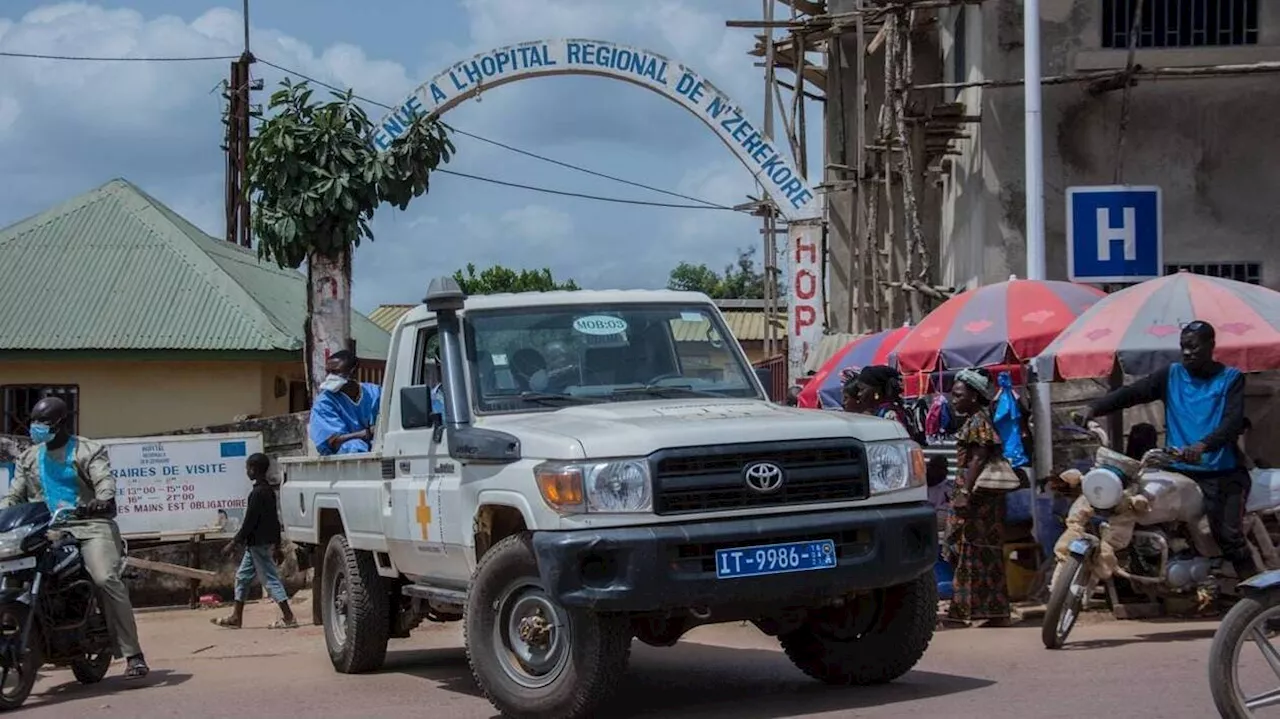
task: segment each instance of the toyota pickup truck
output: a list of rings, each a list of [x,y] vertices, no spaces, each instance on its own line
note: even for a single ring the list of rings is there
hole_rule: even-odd
[[[423,304],[408,312],[394,330],[372,450],[366,454],[283,459],[282,511],[288,538],[311,551],[318,622],[336,671],[355,674],[380,668],[390,639],[405,637],[423,621],[463,623],[467,657],[478,686],[504,716],[567,719],[594,716],[624,671],[633,639],[664,648],[698,625],[747,621],[778,640],[790,661],[816,680],[839,686],[889,682],[913,668],[932,639],[936,614],[936,517],[926,495],[923,455],[899,424],[871,417],[789,408],[771,402],[715,305],[703,294],[667,291],[574,291],[466,297],[452,278],[433,280]]]

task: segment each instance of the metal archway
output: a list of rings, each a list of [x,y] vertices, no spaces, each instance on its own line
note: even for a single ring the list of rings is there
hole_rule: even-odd
[[[373,141],[383,151],[406,130],[413,118],[421,114],[439,115],[485,90],[522,79],[568,74],[602,76],[636,84],[659,94],[685,108],[709,126],[759,182],[790,225],[788,249],[793,271],[787,288],[789,365],[792,378],[802,375],[804,361],[823,334],[824,317],[822,268],[822,202],[792,162],[758,126],[750,122],[741,108],[699,73],[658,53],[613,42],[581,39],[537,40],[498,48],[457,63],[423,84],[379,122]]]

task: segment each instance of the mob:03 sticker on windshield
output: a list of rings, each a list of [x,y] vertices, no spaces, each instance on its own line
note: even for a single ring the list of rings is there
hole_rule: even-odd
[[[628,326],[626,321],[617,317],[602,315],[591,315],[578,318],[573,322],[573,329],[579,333],[597,336],[606,336],[620,334],[627,330]]]

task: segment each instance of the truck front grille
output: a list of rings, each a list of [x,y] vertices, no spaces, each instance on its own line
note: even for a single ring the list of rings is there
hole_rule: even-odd
[[[863,447],[854,439],[824,439],[779,443],[759,443],[672,449],[655,452],[650,459],[654,485],[655,513],[663,515],[866,499],[869,493]],[[751,489],[746,482],[745,469],[758,461],[777,465],[783,472],[782,485],[774,491],[762,492]]]

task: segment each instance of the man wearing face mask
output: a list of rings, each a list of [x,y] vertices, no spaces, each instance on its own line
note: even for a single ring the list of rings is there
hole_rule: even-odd
[[[52,512],[64,507],[83,507],[87,518],[70,521],[66,529],[78,539],[86,569],[99,590],[106,616],[117,643],[117,656],[126,657],[125,679],[137,679],[147,676],[149,669],[139,645],[137,629],[127,588],[120,577],[122,562],[122,542],[116,522],[116,483],[110,472],[109,458],[104,446],[87,438],[71,435],[67,429],[68,407],[61,399],[50,397],[38,402],[32,410],[29,433],[33,444],[18,460],[14,480],[0,506],[7,507],[29,502],[45,502]]]
[[[321,456],[370,452],[373,435],[373,428],[379,412],[381,388],[375,384],[358,382],[355,378],[359,363],[355,354],[347,349],[332,354],[326,364],[327,377],[320,387],[320,391],[313,403],[309,420],[309,437]]]

